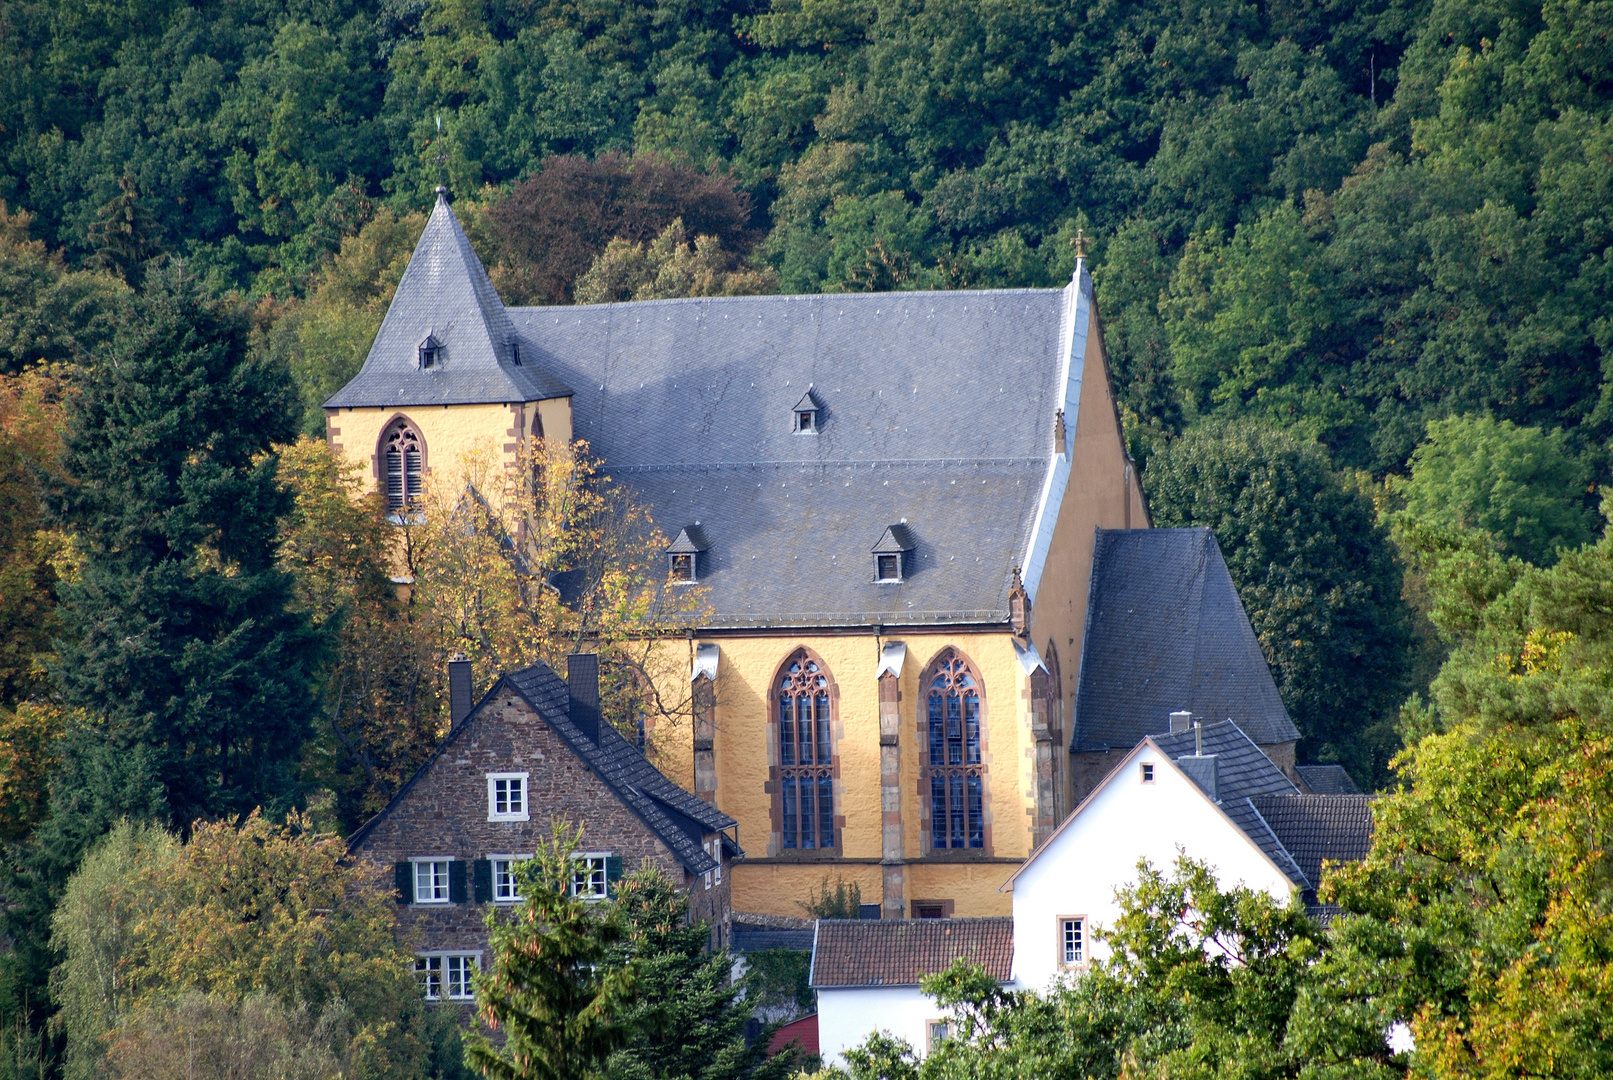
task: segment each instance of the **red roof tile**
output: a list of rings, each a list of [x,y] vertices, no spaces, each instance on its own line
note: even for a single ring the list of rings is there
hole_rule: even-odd
[[[811,984],[816,988],[917,985],[923,977],[943,971],[960,957],[981,966],[993,977],[1005,983],[1010,979],[1013,950],[1013,920],[1005,917],[901,920],[819,920],[816,933]]]

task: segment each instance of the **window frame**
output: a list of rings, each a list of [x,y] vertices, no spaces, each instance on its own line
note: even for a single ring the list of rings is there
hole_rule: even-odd
[[[796,409],[795,414],[795,434],[818,434],[817,415],[818,409]]]
[[[530,822],[530,772],[525,771],[517,772],[508,772],[491,772],[486,774],[488,799],[487,808],[489,822]],[[521,809],[517,811],[498,812],[497,808],[497,783],[502,782],[508,783],[515,780],[521,781]],[[506,788],[506,806],[511,803]]]
[[[903,556],[900,552],[896,553],[875,553],[875,583],[898,583],[904,580]],[[892,560],[894,571],[888,575],[885,570],[885,560]]]
[[[431,1002],[473,1002],[475,998],[473,976],[481,971],[481,950],[435,950],[415,953],[414,973],[422,985],[424,999]],[[462,992],[455,993],[450,989],[452,985],[450,970],[452,960],[462,961],[460,974],[457,982]],[[432,992],[429,982],[433,976],[431,961],[436,961],[435,979],[437,986],[436,993]],[[463,966],[463,961],[469,961],[473,977],[465,978]]]
[[[954,1024],[950,1018],[934,1018],[926,1020],[925,1025],[926,1039],[926,1056],[933,1054],[939,1045],[951,1038],[951,1030]],[[942,1029],[941,1035],[936,1037],[936,1028]]]
[[[838,735],[838,687],[823,658],[802,645],[791,650],[776,670],[768,700],[768,744],[771,761],[772,823],[777,842],[775,854],[787,858],[841,855],[844,829],[840,814]],[[810,700],[810,736],[811,762],[801,762],[801,713],[799,705],[792,706],[789,732],[782,716],[782,700],[787,694],[793,702],[803,698]],[[808,834],[801,799],[806,792],[812,800],[810,832],[814,846],[801,846]],[[825,820],[832,831],[832,843],[821,843]],[[819,693],[808,692],[813,679],[820,681]],[[802,665],[802,673],[792,675],[791,668],[798,663]],[[820,717],[815,702],[822,697],[823,711]],[[828,791],[827,816],[823,804],[823,792]],[[793,832],[786,826],[794,822]]]
[[[489,863],[492,894],[492,903],[510,905],[524,903],[525,897],[518,892],[519,885],[514,876],[514,864],[531,860],[534,856],[530,854],[491,854],[486,857]],[[509,896],[500,897],[499,867],[501,863],[509,864]]]
[[[452,872],[448,865],[457,860],[452,856],[412,856],[407,859],[412,868],[413,894],[412,904],[422,906],[444,906],[453,904],[451,886]],[[438,898],[422,899],[420,872],[422,866],[434,866],[440,864],[444,867],[441,880],[442,897]],[[436,872],[432,871],[433,884],[432,891],[436,891]]]
[[[1058,967],[1063,970],[1077,970],[1087,968],[1091,962],[1089,924],[1088,916],[1080,914],[1074,915],[1058,915],[1055,920],[1055,942]],[[1067,959],[1066,925],[1072,922],[1079,923],[1079,958],[1072,960]]]
[[[979,669],[961,649],[947,645],[934,656],[924,670],[919,683],[918,721],[922,842],[926,856],[955,857],[989,857],[993,850],[988,725],[988,696]],[[974,707],[977,761],[970,761],[968,710],[963,707],[964,693],[958,693],[958,743],[961,762],[950,762],[950,751],[953,741],[945,702],[950,696],[942,690],[942,764],[931,761],[937,749],[930,705],[938,680],[950,670],[949,689],[954,680],[968,679],[971,683],[958,688],[971,690],[976,701]],[[952,829],[946,828],[947,845],[936,844],[937,780],[943,780],[940,796],[948,824],[958,815],[952,814],[954,793],[962,802],[962,845],[950,844]],[[979,802],[977,823],[972,814],[970,779],[978,781]],[[976,823],[979,830],[980,845],[971,843]]]
[[[674,552],[669,554],[669,574],[674,584],[693,584],[698,582],[698,554],[693,552]]]
[[[1146,785],[1154,785],[1156,782],[1156,762],[1152,761],[1143,761],[1139,763],[1139,783]]]
[[[374,471],[380,493],[385,501],[389,516],[396,522],[419,505],[423,496],[424,477],[429,471],[429,456],[427,443],[419,426],[404,413],[394,414],[382,427],[377,440],[374,462]],[[412,439],[418,458],[418,468],[411,472],[409,465],[409,451],[405,448],[399,450],[398,497],[393,496],[390,446],[396,440]]]
[[[602,886],[596,893],[590,885],[590,891],[586,893],[580,892],[578,888],[578,871],[574,865],[569,875],[567,888],[570,896],[591,903],[603,902],[610,898],[609,861],[613,853],[608,851],[573,852],[570,859],[573,864],[582,863],[590,864],[583,872],[591,879],[597,872]],[[597,862],[597,870],[592,864]]]

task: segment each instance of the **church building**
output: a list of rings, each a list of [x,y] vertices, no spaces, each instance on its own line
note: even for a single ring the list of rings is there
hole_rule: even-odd
[[[1001,885],[1073,809],[1072,752],[1096,752],[1075,725],[1099,530],[1140,530],[1151,524],[1137,474],[1125,448],[1090,276],[1083,260],[1066,288],[682,299],[559,307],[505,308],[442,192],[361,372],[326,403],[329,445],[361,463],[396,507],[406,505],[426,477],[480,447],[514,460],[531,439],[583,440],[669,537],[668,573],[706,586],[708,611],[689,639],[667,643],[687,655],[688,722],[656,731],[657,762],[669,776],[735,820],[746,857],[731,868],[733,909],[790,916],[824,879],[854,882],[885,918],[1007,915]],[[1142,728],[1168,732],[1170,711],[1195,708],[1193,700],[1150,701]]]

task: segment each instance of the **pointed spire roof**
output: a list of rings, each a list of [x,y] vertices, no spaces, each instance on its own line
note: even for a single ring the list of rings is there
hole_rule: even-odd
[[[439,187],[437,200],[360,373],[325,403],[326,408],[506,403],[570,396],[570,389],[539,366],[538,349],[520,339],[483,266],[450,207],[446,189]],[[422,348],[429,340],[435,349],[430,366],[422,366]]]

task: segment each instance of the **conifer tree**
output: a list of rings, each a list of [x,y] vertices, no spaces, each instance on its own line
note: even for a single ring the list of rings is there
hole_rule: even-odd
[[[581,1080],[597,1076],[608,1056],[629,1036],[624,1013],[635,1003],[637,978],[634,965],[614,966],[606,962],[623,935],[618,919],[596,912],[588,902],[571,894],[571,859],[582,832],[557,821],[551,841],[540,845],[534,858],[520,864],[517,875],[524,902],[507,916],[496,910],[487,914],[492,960],[489,970],[475,980],[480,1019],[507,1037],[498,1049],[479,1031],[465,1035],[466,1061],[490,1080]]]
[[[688,898],[665,874],[652,868],[622,880],[614,911],[626,937],[612,951],[615,965],[636,967],[639,995],[627,1018],[632,1031],[627,1043],[610,1058],[604,1073],[611,1080],[771,1080],[795,1074],[797,1063],[795,1053],[765,1057],[766,1039],[746,1043],[746,1026],[754,1011],[743,984],[732,981],[733,959],[725,950],[707,950],[710,934],[708,924],[690,921]]]
[[[295,394],[285,366],[252,356],[244,320],[208,298],[197,278],[178,261],[152,269],[130,313],[86,374],[71,410],[62,464],[72,480],[55,498],[61,526],[74,534],[83,560],[78,579],[64,588],[56,679],[64,699],[95,719],[89,742],[117,761],[141,761],[165,801],[169,823],[184,828],[200,816],[242,813],[259,805],[286,806],[295,798],[295,768],[312,712],[308,676],[317,640],[304,617],[291,609],[291,579],[276,564],[276,529],[291,500],[278,479],[271,445],[295,435]]]

